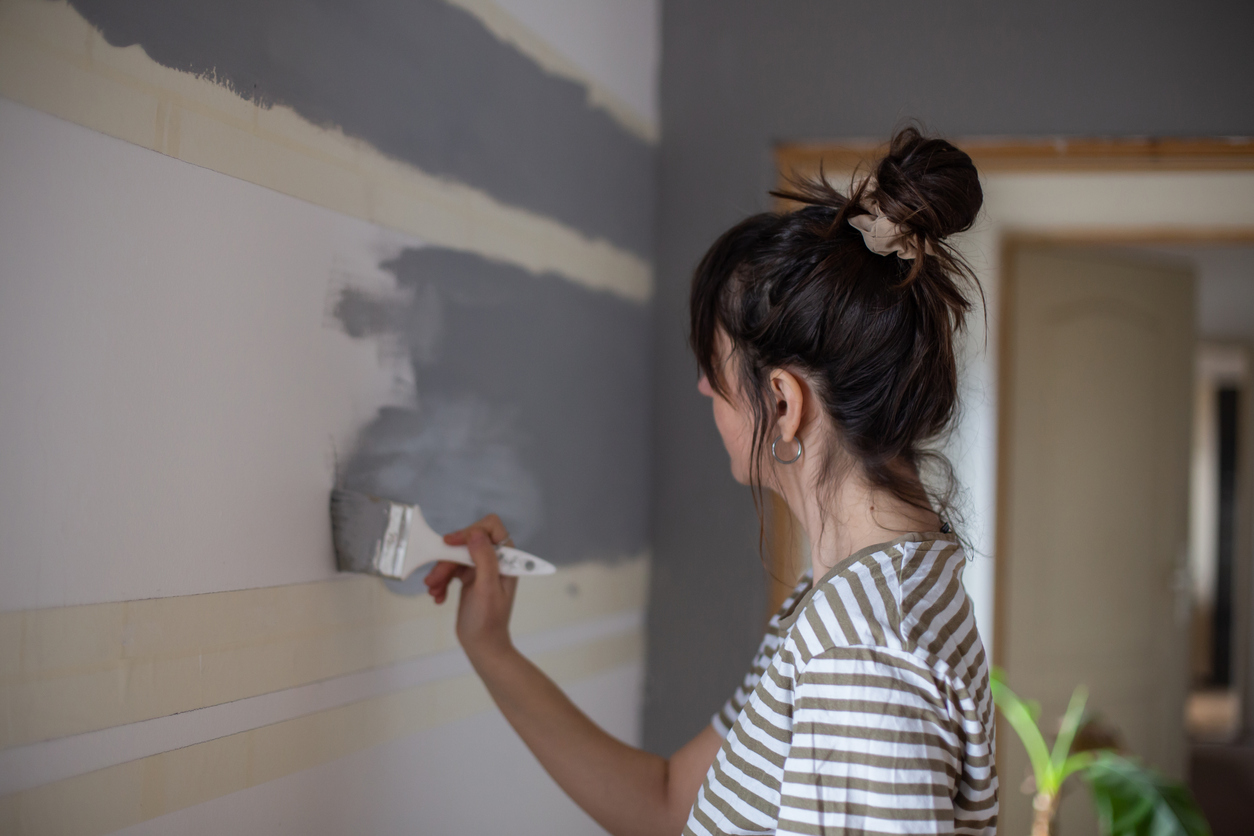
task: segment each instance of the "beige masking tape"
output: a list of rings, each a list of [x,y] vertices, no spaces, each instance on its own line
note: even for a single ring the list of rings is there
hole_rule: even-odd
[[[54,833],[60,836],[97,836],[257,785],[426,729],[467,717],[491,707],[491,701],[480,682],[474,676],[461,676],[374,698],[106,768],[0,798],[0,833],[22,836]],[[551,677],[563,685],[641,660],[644,642],[638,632],[536,656],[535,661]]]
[[[455,601],[438,608],[425,596],[394,595],[376,577],[348,576],[333,580],[287,586],[145,600],[0,613],[0,749],[163,716],[258,695],[449,650],[457,646],[453,628]],[[556,575],[525,579],[520,585],[511,625],[518,636],[644,607],[647,594],[649,559],[639,557],[612,564],[591,563],[561,569]]]
[[[0,95],[114,137],[374,223],[417,236],[428,243],[469,251],[538,273],[553,272],[580,284],[643,302],[652,295],[652,268],[646,260],[603,239],[592,239],[556,220],[499,202],[486,193],[385,156],[364,141],[312,124],[285,106],[262,108],[209,79],[167,68],[149,59],[140,46],[114,48],[67,3],[42,0],[0,0]]]

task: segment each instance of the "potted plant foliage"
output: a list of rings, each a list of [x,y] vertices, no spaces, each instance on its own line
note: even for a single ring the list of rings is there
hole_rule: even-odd
[[[1075,775],[1089,788],[1104,836],[1210,836],[1210,829],[1187,787],[1170,780],[1111,748],[1102,748],[1074,751],[1077,735],[1084,723],[1087,692],[1083,685],[1075,688],[1052,747],[1048,745],[1038,725],[1040,704],[1020,698],[1006,685],[1004,672],[994,669],[991,688],[996,706],[1021,740],[1027,752],[1033,772],[1034,784],[1032,836],[1049,836],[1064,783]]]

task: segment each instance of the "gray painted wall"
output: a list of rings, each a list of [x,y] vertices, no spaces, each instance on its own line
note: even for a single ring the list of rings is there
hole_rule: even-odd
[[[1254,55],[1244,41],[1254,28],[1254,7],[1233,2],[955,2],[945,3],[800,0],[778,3],[737,0],[667,0],[663,20],[662,125],[655,331],[654,572],[649,627],[645,744],[656,751],[670,752],[700,730],[741,678],[760,637],[763,595],[755,518],[748,492],[733,482],[705,400],[695,393],[695,367],[683,343],[689,272],[718,233],[748,213],[767,208],[773,144],[800,139],[885,138],[899,121],[912,116],[949,135],[1254,135]]]

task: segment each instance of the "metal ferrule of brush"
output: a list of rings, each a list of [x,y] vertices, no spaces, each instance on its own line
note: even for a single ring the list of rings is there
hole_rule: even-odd
[[[372,562],[373,569],[380,575],[399,579],[404,577],[404,565],[407,552],[410,529],[414,514],[413,506],[389,503],[387,525],[383,538],[377,544]]]

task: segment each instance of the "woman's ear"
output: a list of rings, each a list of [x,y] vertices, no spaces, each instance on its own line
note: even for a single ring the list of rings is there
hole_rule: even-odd
[[[774,369],[770,375],[770,390],[774,405],[777,430],[785,442],[790,442],[795,438],[802,424],[805,404],[805,387],[798,377],[784,369]]]

